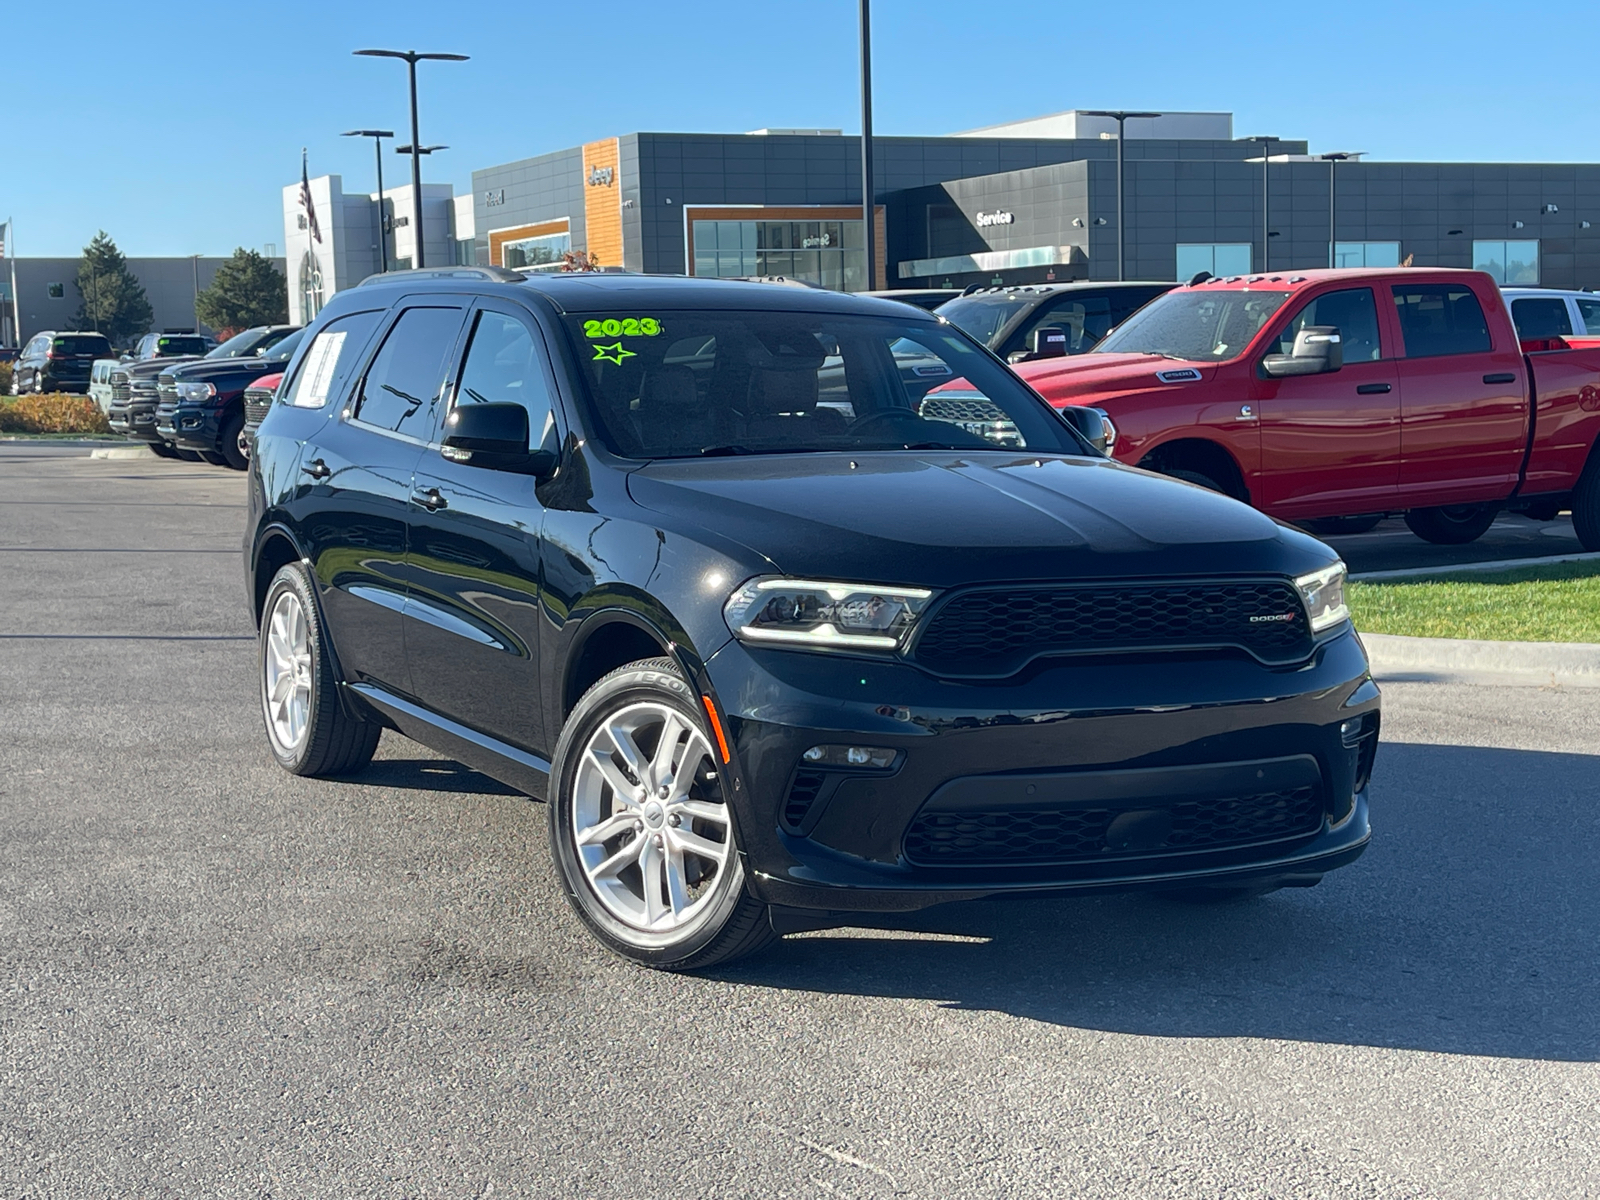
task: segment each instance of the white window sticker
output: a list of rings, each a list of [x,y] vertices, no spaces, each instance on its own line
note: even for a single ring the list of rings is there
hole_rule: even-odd
[[[294,406],[312,408],[321,407],[327,401],[347,331],[324,331],[317,336],[308,352],[299,380],[290,402]]]

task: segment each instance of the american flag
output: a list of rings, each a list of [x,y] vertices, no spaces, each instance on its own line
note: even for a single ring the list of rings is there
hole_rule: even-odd
[[[306,159],[306,152],[303,147],[302,158],[302,186],[299,199],[299,203],[306,213],[307,225],[311,237],[315,242],[320,243],[322,239],[309,184]]]

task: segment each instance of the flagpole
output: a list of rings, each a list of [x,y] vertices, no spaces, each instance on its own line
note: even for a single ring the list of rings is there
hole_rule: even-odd
[[[20,329],[20,314],[19,297],[16,279],[16,268],[14,246],[14,218],[8,217],[6,225],[6,234],[5,249],[9,267],[13,314],[13,339],[16,349],[20,352],[22,344]]]

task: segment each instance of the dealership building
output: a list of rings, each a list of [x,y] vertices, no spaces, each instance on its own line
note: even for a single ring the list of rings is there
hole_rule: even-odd
[[[766,129],[740,134],[629,133],[474,171],[470,198],[424,187],[427,261],[559,271],[568,252],[583,251],[604,269],[719,277],[782,276],[836,289],[936,287],[1117,278],[1120,233],[1124,278],[1162,280],[1339,265],[1479,267],[1508,284],[1600,288],[1600,164],[1374,162],[1358,154],[1312,153],[1305,140],[1236,136],[1229,113],[1175,113],[1127,120],[1121,155],[1126,229],[1119,231],[1117,122],[1102,115],[1071,111],[947,136],[876,138],[873,193],[878,253],[870,274],[865,260],[859,139],[828,129]],[[408,260],[406,234],[391,227],[410,210],[409,195],[344,197],[327,176],[311,182],[323,220],[324,244],[307,244],[297,185],[285,189],[285,236],[296,316],[378,267],[378,238],[392,238],[391,264]]]

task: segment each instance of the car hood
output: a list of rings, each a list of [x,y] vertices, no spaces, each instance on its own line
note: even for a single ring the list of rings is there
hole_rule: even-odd
[[[282,370],[283,363],[271,362],[259,357],[239,357],[223,359],[202,359],[185,363],[172,369],[171,373],[176,381],[208,381],[232,375],[250,379],[270,371]]]
[[[178,365],[200,361],[194,358],[167,357],[132,361],[121,364],[120,369],[126,372],[130,379],[157,378],[162,372],[170,372]]]
[[[1100,395],[1201,382],[1209,378],[1216,368],[1213,364],[1183,362],[1152,354],[1092,353],[1016,364],[1013,369],[1038,392],[1049,400],[1058,401],[1077,396]]]
[[[790,575],[944,587],[977,581],[1215,575],[1240,573],[1297,574],[1324,566],[1336,557],[1326,548],[1242,504],[1208,490],[1096,458],[997,453],[974,454],[892,452],[659,461],[629,475],[629,493],[642,507],[714,532],[749,547]]]

